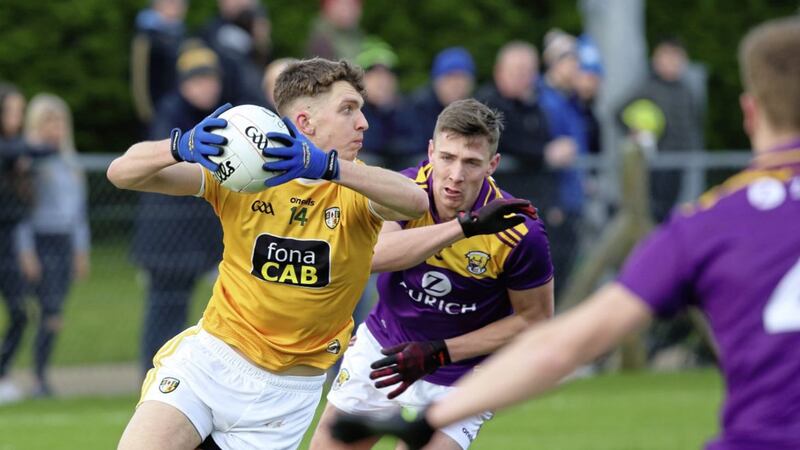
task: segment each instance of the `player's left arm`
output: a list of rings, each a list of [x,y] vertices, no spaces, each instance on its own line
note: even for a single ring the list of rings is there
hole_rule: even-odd
[[[372,363],[370,377],[378,388],[399,385],[386,396],[391,399],[401,394],[412,384],[427,374],[435,372],[439,367],[471,357],[489,354],[505,344],[532,323],[546,319],[553,315],[553,286],[552,279],[543,285],[534,288],[509,292],[511,302],[515,309],[515,314],[458,337],[445,340],[419,341],[407,342],[380,350],[386,357]]]
[[[529,328],[510,344],[491,357],[478,371],[474,371],[458,382],[454,390],[428,410],[426,418],[435,429],[487,410],[500,409],[545,392],[555,387],[560,380],[582,364],[586,363],[611,349],[627,335],[644,327],[650,322],[653,313],[643,300],[620,283],[611,283],[597,292],[577,307],[560,316]]]
[[[367,198],[373,211],[384,220],[407,220],[421,217],[428,210],[428,196],[415,182],[399,173],[378,167],[361,164],[338,158],[338,154],[335,150],[325,151],[319,148],[296,128],[295,124],[287,117],[283,117],[283,121],[290,133],[272,132],[266,134],[268,139],[282,143],[284,146],[267,147],[262,151],[265,156],[279,160],[264,163],[263,170],[283,172],[265,181],[267,187],[274,187],[296,178],[323,179],[337,183],[359,192]]]
[[[514,309],[514,314],[465,334],[445,340],[452,363],[462,360],[491,353],[500,348],[533,323],[545,320],[552,317],[554,313],[553,279],[542,285],[534,288],[522,290],[508,290],[509,298]]]
[[[360,164],[345,160],[339,160],[339,178],[332,181],[361,193],[369,199],[372,210],[380,217],[385,220],[405,220],[419,218],[428,210],[428,195],[413,180],[399,173],[378,167]]]

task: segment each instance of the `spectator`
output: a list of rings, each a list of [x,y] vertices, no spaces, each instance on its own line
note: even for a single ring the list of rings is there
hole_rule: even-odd
[[[503,46],[498,52],[493,71],[493,82],[480,87],[475,98],[504,113],[505,123],[498,148],[505,161],[512,161],[506,172],[495,175],[512,191],[525,198],[531,199],[540,208],[546,209],[546,205],[553,204],[552,178],[546,168],[545,150],[554,146],[549,144],[551,136],[546,116],[539,103],[535,88],[539,70],[538,53],[534,45],[524,41],[511,41]]]
[[[139,12],[136,18],[135,31],[131,52],[131,89],[136,112],[140,120],[147,127],[152,119],[155,108],[163,97],[176,88],[176,75],[174,69],[180,45],[185,36],[184,19],[187,8],[187,0],[153,0],[150,7]]]
[[[145,272],[147,281],[147,297],[141,338],[140,365],[143,373],[152,366],[152,358],[164,343],[186,327],[189,304],[193,288],[202,274],[210,270],[221,258],[221,232],[218,221],[209,205],[200,198],[171,196],[144,192],[140,198],[136,214],[132,247],[132,260]],[[166,97],[159,107],[151,131],[151,139],[162,139],[168,137],[172,128],[187,129],[208,115],[218,103],[221,90],[219,61],[215,53],[195,39],[186,42],[177,63],[179,90]]]
[[[220,57],[223,87],[221,99],[235,104],[248,104],[267,105],[261,83],[271,43],[271,25],[266,10],[261,3],[255,0],[218,0],[219,15],[208,22],[201,32],[201,37]]]
[[[405,161],[400,160],[401,152],[400,141],[403,137],[399,131],[399,117],[401,105],[401,98],[398,91],[398,80],[394,68],[397,62],[397,56],[389,44],[377,38],[371,38],[366,41],[363,49],[356,59],[356,63],[364,69],[365,73],[364,79],[366,96],[364,106],[362,110],[370,126],[364,133],[364,143],[362,150],[366,159],[381,158],[381,165],[386,167],[397,168]]]
[[[273,61],[266,67],[262,83],[262,88],[267,101],[267,105],[272,111],[277,112],[277,109],[275,105],[274,94],[274,89],[276,81],[281,72],[290,64],[297,61],[295,58],[281,58]]]
[[[403,135],[410,137],[403,144],[403,153],[413,159],[417,159],[427,152],[429,136],[432,136],[437,118],[446,106],[455,101],[469,97],[473,90],[475,79],[475,65],[471,55],[464,47],[450,47],[439,52],[434,59],[431,71],[431,84],[420,89],[413,93],[407,106],[404,110],[400,121]]]
[[[577,95],[578,105],[582,114],[586,128],[588,153],[597,154],[601,152],[601,129],[597,118],[594,112],[594,105],[604,77],[604,70],[599,49],[591,36],[584,34],[578,38],[577,48],[579,63],[579,68],[575,83],[575,90]]]
[[[333,60],[344,59],[353,62],[361,50],[365,36],[359,25],[362,13],[362,0],[321,0],[321,12],[312,23],[311,30],[307,45],[306,54],[310,57],[318,56],[324,58]]]
[[[8,314],[8,323],[0,350],[0,404],[22,399],[22,391],[12,383],[8,376],[8,369],[18,347],[27,321],[27,317],[23,303],[24,299],[24,284],[17,250],[13,238],[18,225],[27,213],[30,200],[30,160],[24,155],[27,151],[22,132],[25,104],[25,98],[15,86],[5,83],[0,83],[0,289]]]
[[[690,151],[703,149],[702,134],[703,119],[702,114],[704,108],[697,99],[692,89],[684,78],[688,62],[688,58],[683,44],[678,39],[668,38],[660,41],[654,49],[651,62],[651,74],[624,103],[620,111],[620,118],[631,134],[638,139],[645,137],[647,132],[655,142],[655,147],[662,151]],[[659,170],[651,173],[651,205],[655,220],[661,222],[666,218],[678,199],[681,183],[679,170]],[[646,117],[655,117],[654,126],[649,128],[642,120]]]
[[[574,167],[575,157],[588,154],[588,139],[587,130],[575,90],[575,81],[578,74],[579,64],[577,50],[577,40],[572,36],[558,29],[547,32],[543,55],[547,68],[544,76],[539,83],[540,102],[547,116],[554,137],[563,139],[570,143],[547,155],[550,166],[556,169],[558,195],[558,203],[544,212],[545,220],[548,226],[548,233],[553,244],[552,254],[556,277],[556,299],[567,282],[578,247],[578,230],[581,220],[584,201],[584,178],[582,173]]]
[[[63,326],[62,309],[74,279],[86,279],[89,273],[89,260],[90,236],[87,205],[88,196],[86,177],[77,159],[73,136],[72,118],[69,107],[61,98],[51,94],[38,94],[32,99],[27,112],[25,128],[27,140],[36,147],[51,149],[48,153],[37,157],[33,166],[34,184],[34,206],[29,220],[22,223],[19,235],[19,246],[23,272],[39,304],[40,312],[38,329],[34,345],[34,368],[35,382],[33,393],[34,397],[48,397],[53,394],[46,373],[56,337]]]

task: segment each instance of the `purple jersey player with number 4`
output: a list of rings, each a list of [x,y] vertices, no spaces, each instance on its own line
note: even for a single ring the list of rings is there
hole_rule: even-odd
[[[438,429],[487,409],[502,408],[551,389],[574,368],[606,352],[627,335],[647,325],[653,316],[668,316],[691,304],[703,309],[718,344],[721,370],[727,387],[720,436],[705,447],[709,450],[800,450],[800,218],[800,18],[795,17],[767,22],[748,33],[739,50],[745,92],[740,98],[745,128],[756,154],[750,167],[701,198],[695,205],[676,211],[670,221],[652,233],[630,256],[617,281],[601,289],[581,305],[555,319],[523,333],[519,339],[486,362],[482,369],[464,378],[450,395],[435,403],[423,414],[398,414],[384,419],[341,416],[333,426],[333,436],[349,442],[381,434],[394,434],[404,440],[412,450],[422,447]]]
[[[428,192],[430,211],[418,220],[385,223],[376,246],[372,269],[381,273],[378,282],[379,301],[347,351],[341,369],[328,395],[328,405],[310,446],[314,450],[366,449],[375,442],[364,441],[351,447],[330,438],[329,423],[340,414],[389,415],[405,407],[422,409],[454,388],[453,384],[491,353],[534,322],[551,317],[553,309],[553,274],[546,232],[530,203],[502,192],[491,177],[501,157],[496,152],[501,126],[500,114],[472,98],[452,103],[439,116],[428,152],[429,160],[403,173]],[[429,449],[460,450],[468,448],[491,413],[484,410],[440,430]]]

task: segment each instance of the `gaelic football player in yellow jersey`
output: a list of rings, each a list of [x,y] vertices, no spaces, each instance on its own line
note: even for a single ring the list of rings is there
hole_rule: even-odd
[[[222,188],[211,173],[217,167],[207,156],[219,154],[225,139],[212,131],[228,125],[219,115],[230,106],[224,106],[190,130],[173,130],[172,140],[137,143],[108,167],[108,178],[119,188],[179,195],[202,196],[211,204],[223,225],[224,253],[212,297],[199,324],[174,337],[158,352],[143,384],[141,400],[119,443],[119,449],[173,449],[222,448],[295,449],[313,418],[327,370],[341,355],[353,329],[351,313],[368,278],[373,250],[383,221],[419,218],[428,208],[427,195],[412,180],[397,173],[355,162],[368,123],[361,111],[363,100],[362,70],[349,64],[316,58],[291,64],[278,78],[275,90],[276,105],[292,135],[268,134],[270,139],[282,140],[286,147],[264,149],[279,161],[265,164],[265,169],[285,172],[267,181],[270,188],[256,194],[239,194]]]

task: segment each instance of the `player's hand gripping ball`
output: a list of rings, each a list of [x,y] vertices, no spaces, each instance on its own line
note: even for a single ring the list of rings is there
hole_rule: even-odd
[[[219,117],[227,122],[227,126],[213,132],[226,139],[226,143],[221,146],[222,152],[215,156],[209,156],[210,160],[218,166],[213,174],[223,187],[235,192],[252,193],[266,189],[265,181],[283,173],[264,170],[265,163],[278,161],[278,158],[265,156],[264,149],[284,146],[283,142],[267,138],[267,134],[275,132],[288,133],[287,127],[278,115],[266,108],[254,105],[240,105],[223,112]]]
[[[267,132],[289,133],[288,129],[279,116],[265,108],[253,105],[242,105],[234,107],[226,103],[190,130],[183,132],[178,129],[172,130],[171,145],[172,155],[176,160],[200,164],[211,172],[224,188],[235,192],[252,193],[266,189],[265,181],[283,173],[264,170],[265,163],[278,161],[280,159],[267,156],[263,153],[266,148],[284,146],[283,141],[267,139]]]

